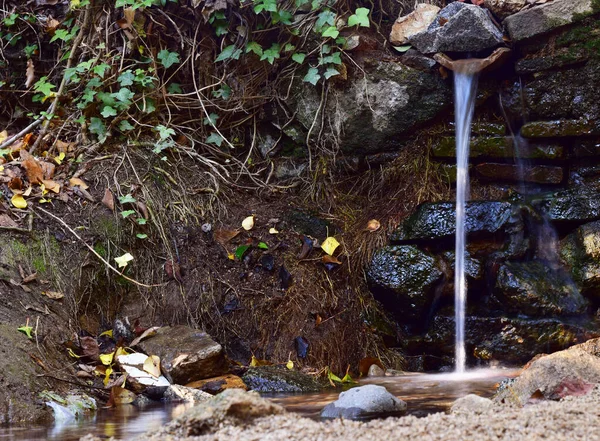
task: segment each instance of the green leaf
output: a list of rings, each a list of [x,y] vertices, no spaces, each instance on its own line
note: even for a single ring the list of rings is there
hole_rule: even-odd
[[[273,25],[274,24],[281,23],[287,25],[291,25],[292,23],[293,16],[290,12],[283,10],[281,10],[276,12],[272,12],[271,16]]]
[[[330,370],[328,368],[328,373],[327,375],[329,380],[334,382],[341,383],[342,383],[342,379],[341,379]]]
[[[215,60],[215,62],[226,61],[224,60],[233,59],[238,60],[242,52],[241,49],[237,49],[235,45],[230,45],[223,49],[223,50]]]
[[[142,233],[138,233],[137,235],[136,233],[136,237],[140,239],[146,239],[148,237],[147,234]]]
[[[229,99],[231,95],[231,89],[227,84],[223,84],[219,89],[212,91],[212,95],[217,98],[221,98],[225,100]]]
[[[128,120],[122,120],[119,124],[119,130],[123,132],[133,130],[134,128],[135,127],[131,125]]]
[[[339,73],[336,69],[332,67],[328,67],[324,74],[322,75],[326,78],[324,79],[328,79],[333,76],[338,75],[339,75]]]
[[[147,223],[147,219],[143,218],[137,218],[136,220],[139,226],[140,225],[146,225]]]
[[[318,72],[318,69],[313,67],[309,69],[307,73],[303,79],[304,82],[308,82],[314,85],[316,85],[321,76]]]
[[[275,59],[279,59],[280,57],[280,45],[276,43],[274,43],[269,49],[265,50],[263,54],[260,58],[261,61],[266,60],[271,64],[273,64]]]
[[[245,54],[246,53],[252,52],[259,56],[263,56],[263,50],[261,46],[257,42],[251,41],[246,44]]]
[[[111,94],[115,97],[115,98],[123,103],[130,103],[130,101],[134,96],[135,94],[130,89],[123,87],[119,90],[119,92]]]
[[[100,142],[104,142],[105,139],[106,141],[106,128],[103,122],[100,118],[96,117],[91,117],[90,122],[89,129],[91,133],[97,135]]]
[[[180,63],[179,54],[176,52],[171,52],[166,49],[162,49],[157,55],[157,57],[163,66],[167,69],[173,65]]]
[[[163,125],[159,125],[154,128],[154,130],[158,132],[161,139],[162,140],[164,140],[170,138],[170,137],[175,135],[176,133],[173,128],[169,128]]]
[[[148,98],[144,97],[144,107],[143,109],[146,114],[148,114],[154,112],[156,109],[154,100],[152,98]]]
[[[363,27],[370,27],[369,14],[370,10],[366,8],[356,8],[355,14],[351,15],[348,19],[348,26],[355,26],[357,25]]]
[[[120,213],[123,219],[124,219],[130,216],[131,215],[135,214],[137,212],[134,210],[127,210],[120,212]]]
[[[183,93],[183,91],[180,84],[175,82],[174,83],[170,83],[167,88],[167,92],[170,94],[179,94]]]
[[[220,116],[214,113],[210,113],[208,117],[209,118],[204,118],[203,123],[204,125],[208,125],[215,126],[216,124],[216,122],[219,117]]]
[[[393,48],[397,51],[401,53],[407,52],[412,46],[410,45],[405,45],[401,46],[393,46]]]
[[[284,52],[289,52],[294,50],[295,48],[295,46],[290,43],[288,43],[284,46],[283,51]]]
[[[220,147],[222,145],[223,139],[218,133],[214,132],[213,132],[207,137],[206,141],[207,143],[214,144]]]
[[[323,64],[325,64],[330,63],[340,65],[342,64],[341,56],[341,52],[336,52],[322,59]]]
[[[115,116],[117,115],[117,111],[113,108],[109,106],[105,106],[101,112],[101,115],[105,118],[107,118],[111,116]]]
[[[93,72],[97,75],[102,78],[104,78],[105,73],[110,67],[108,64],[104,63],[97,65],[93,68]]]
[[[238,260],[242,260],[243,256],[247,251],[250,247],[250,245],[244,245],[237,247],[234,254],[237,258]]]
[[[257,15],[258,14],[263,11],[273,12],[277,12],[277,1],[275,0],[254,0],[254,11]]]
[[[339,32],[335,26],[330,26],[323,31],[322,36],[325,37],[337,38],[339,34]]]
[[[313,29],[318,33],[322,33],[323,29],[327,26],[333,26],[335,23],[335,13],[327,9],[320,13],[318,16]]]
[[[31,339],[33,338],[32,335],[33,328],[30,326],[22,326],[18,328],[17,329],[17,330],[27,335],[28,338]]]
[[[341,380],[342,383],[351,384],[356,384],[358,383],[354,380],[352,378],[347,372],[346,374]]]
[[[122,196],[118,198],[120,203],[122,204],[131,203],[136,203],[137,201],[131,194],[127,194],[124,196]]]
[[[292,60],[299,64],[302,64],[304,61],[306,57],[306,54],[302,53],[294,53],[291,58],[292,58]]]
[[[268,245],[264,242],[259,242],[258,244],[258,248],[265,250],[268,250]]]
[[[46,81],[49,78],[46,76],[42,76],[34,85],[34,91],[39,92],[47,96],[51,95],[53,93],[52,89],[56,87],[52,84]]]

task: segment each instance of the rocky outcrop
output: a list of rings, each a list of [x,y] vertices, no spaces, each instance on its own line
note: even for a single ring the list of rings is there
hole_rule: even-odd
[[[595,298],[600,298],[600,223],[599,221],[586,224],[578,228],[564,239],[560,242],[560,255],[562,260],[567,266],[574,281],[582,292]]]
[[[495,26],[483,9],[477,6],[458,2],[453,2],[440,11],[436,18],[426,30],[413,36],[409,39],[410,43],[422,53],[429,54],[440,52],[478,52],[496,47],[503,44],[502,32]]]
[[[407,404],[390,393],[383,386],[373,385],[364,385],[366,386],[356,387],[344,392],[340,393],[338,400],[329,404],[321,411],[321,418],[341,418],[359,420],[392,416],[399,416],[406,412]]]
[[[395,45],[403,45],[407,43],[410,37],[427,29],[427,28],[436,17],[440,10],[437,6],[424,3],[420,3],[416,7],[414,11],[405,16],[398,17],[398,19],[394,22],[390,36],[390,42]]]
[[[316,392],[322,390],[324,385],[311,376],[302,373],[297,371],[274,366],[262,366],[260,367],[252,367],[244,374],[242,378],[245,384],[251,389],[260,392],[286,392],[290,393],[309,392]]]

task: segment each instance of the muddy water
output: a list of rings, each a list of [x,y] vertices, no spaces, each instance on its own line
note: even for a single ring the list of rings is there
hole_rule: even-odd
[[[100,409],[95,416],[81,421],[72,421],[47,427],[5,428],[0,427],[0,441],[17,440],[39,441],[46,440],[75,441],[90,432],[104,438],[115,437],[119,439],[126,440],[155,429],[181,414],[190,406],[186,404],[178,405],[160,405],[139,409],[133,406],[124,406],[114,409]],[[403,376],[375,378],[362,381],[359,384],[376,384],[384,386],[392,393],[408,403],[408,413],[417,416],[424,416],[431,413],[445,411],[454,400],[470,393],[488,397],[492,395],[496,384],[506,378],[516,376],[516,370],[488,369],[458,374],[454,373],[444,374],[408,374]],[[337,398],[340,390],[322,393],[295,395],[270,395],[269,398],[285,407],[290,411],[312,418],[318,418],[320,410],[327,404]]]

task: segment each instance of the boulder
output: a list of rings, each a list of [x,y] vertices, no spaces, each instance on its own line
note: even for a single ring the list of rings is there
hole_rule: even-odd
[[[260,392],[291,392],[295,393],[302,392],[316,392],[322,390],[324,385],[311,376],[297,371],[275,366],[262,366],[258,367],[252,367],[243,375],[242,379],[247,386],[251,389]]]
[[[399,416],[406,412],[407,404],[387,391],[385,387],[376,385],[367,385],[359,387],[355,387],[339,394],[339,399],[329,404],[321,411],[321,418],[343,418],[357,420],[391,416]]]
[[[236,388],[247,390],[247,386],[240,377],[232,374],[228,374],[226,375],[197,381],[187,384],[186,386],[191,388],[198,389],[213,395],[217,394],[227,389]]]
[[[494,292],[494,296],[498,299],[498,303],[502,311],[541,317],[579,315],[585,312],[588,304],[566,272],[552,267],[541,261],[534,261],[525,262],[506,262],[499,268]]]
[[[148,358],[148,355],[141,353],[134,353],[130,354],[122,355],[117,356],[115,360],[121,371],[127,374],[127,383],[128,387],[137,393],[142,393],[148,388],[162,389],[163,392],[170,384],[168,380],[162,375],[155,377],[143,369],[144,363]]]
[[[494,398],[495,402],[504,402],[522,406],[526,404],[532,397],[556,400],[572,395],[577,396],[587,394],[596,384],[600,383],[600,358],[593,355],[578,347],[539,357],[531,362],[527,368],[509,385],[498,392]]]
[[[564,150],[562,146],[554,144],[531,144],[526,142],[522,143],[515,148],[515,141],[512,137],[498,136],[479,136],[471,138],[469,153],[469,158],[512,158],[535,159],[559,159],[563,156]],[[441,137],[433,146],[432,152],[435,157],[442,158],[456,158],[456,141],[455,137]]]
[[[472,257],[468,250],[465,253],[465,272],[467,277],[469,281],[479,281],[483,280],[484,274],[484,269],[481,261]],[[454,275],[453,275],[455,267],[456,256],[454,251],[449,251],[442,253],[442,255],[448,267],[452,270],[452,274],[448,274],[448,279],[453,280]]]
[[[554,0],[517,13],[505,19],[504,24],[512,41],[516,43],[525,40],[547,33],[555,29],[571,24],[595,13],[600,12],[600,7],[595,0]]]
[[[426,30],[410,37],[409,42],[421,52],[427,54],[439,52],[478,52],[493,48],[503,44],[503,35],[490,19],[484,9],[474,5],[457,2],[453,2],[440,11],[436,18]]]
[[[385,60],[380,57],[370,58],[364,56],[359,60],[361,69],[360,75],[351,75],[341,86],[329,88],[326,109],[321,109],[321,92],[313,86],[304,82],[298,82],[288,103],[299,121],[307,130],[312,127],[316,115],[322,116],[320,112],[325,112],[325,123],[323,136],[337,140],[343,153],[350,155],[361,153],[371,154],[391,150],[397,150],[402,141],[414,133],[415,129],[432,120],[452,104],[452,91],[450,85],[434,71],[425,71],[409,67],[398,60]]]
[[[238,389],[229,389],[220,394],[199,403],[171,422],[150,434],[145,435],[139,439],[149,439],[164,440],[173,436],[180,437],[191,437],[212,433],[224,426],[245,426],[250,424],[256,419],[271,415],[277,415],[287,413],[284,408],[263,398],[256,392],[249,392]]]
[[[169,403],[178,402],[189,402],[196,403],[208,400],[208,399],[212,398],[212,395],[203,391],[184,386],[178,385],[170,385],[165,391],[162,400]]]
[[[379,366],[380,365],[374,364],[369,367],[369,368],[367,376],[370,377],[381,377],[385,376],[386,371]]]
[[[460,398],[453,403],[450,410],[450,413],[455,414],[480,414],[484,413],[488,411],[494,407],[494,403],[491,399],[478,396],[474,394],[469,394]]]
[[[376,251],[367,270],[367,278],[376,298],[389,308],[397,312],[402,316],[404,321],[416,320],[421,319],[429,309],[434,295],[434,290],[443,275],[435,258],[429,254],[420,250],[416,246],[406,245],[385,247]]]
[[[177,326],[173,327],[161,327],[155,335],[142,341],[138,346],[145,353],[159,356],[161,361],[161,371],[170,383],[179,384],[185,384],[198,380],[217,376],[226,372],[227,368],[221,345],[217,343],[205,332],[184,326]]]
[[[515,164],[493,163],[482,163],[475,166],[475,170],[478,176],[487,180],[498,181],[503,181],[524,182],[542,184],[559,184],[562,182],[564,173],[562,167],[546,165],[522,166]]]
[[[414,11],[405,16],[399,16],[397,20],[393,24],[390,36],[390,42],[394,45],[403,45],[407,43],[410,37],[427,29],[436,17],[441,8],[437,6],[424,3],[420,3],[416,7]]]
[[[485,0],[484,3],[485,7],[493,12],[497,16],[502,19],[503,19],[510,15],[514,14],[518,12],[528,5],[528,0]]]
[[[456,223],[455,202],[443,202],[441,203],[426,203],[419,206],[417,211],[403,221],[391,235],[390,242],[403,243],[424,240],[447,238],[454,236]],[[466,204],[466,232],[471,235],[480,234],[489,235],[506,232],[512,224],[513,205],[509,202],[497,201],[473,201]]]
[[[584,223],[600,219],[600,188],[593,186],[580,186],[569,189],[549,194],[542,195],[532,200],[531,204],[538,212],[545,213],[548,220],[556,224],[565,223],[571,224],[575,222]]]
[[[581,226],[562,240],[560,243],[560,254],[561,260],[568,266],[571,275],[574,281],[584,295],[600,298],[600,221],[595,221]]]

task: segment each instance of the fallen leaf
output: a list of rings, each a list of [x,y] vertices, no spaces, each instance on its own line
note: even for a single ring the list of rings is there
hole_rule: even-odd
[[[23,196],[26,197],[30,196],[33,189],[33,188],[34,187],[30,186],[23,192]]]
[[[41,169],[42,167],[43,175],[44,179],[50,180],[53,179],[55,171],[56,166],[53,164],[49,162],[45,161],[41,161],[40,163]]]
[[[95,338],[89,336],[85,336],[80,338],[80,344],[82,351],[82,355],[90,358],[95,361],[99,361],[99,346]]]
[[[272,234],[277,234],[280,232],[275,228],[273,227],[269,229],[269,233]]]
[[[335,257],[328,255],[324,255],[322,258],[322,263],[325,264],[335,264],[339,265],[343,262],[340,261]]]
[[[23,190],[23,182],[21,178],[15,176],[9,181],[8,186],[14,193],[16,191],[14,190],[21,191]]]
[[[302,247],[297,259],[301,260],[307,258],[313,249],[313,240],[307,236],[303,236],[302,239]]]
[[[60,153],[66,153],[73,150],[77,143],[73,142],[68,142],[62,141],[57,139],[54,144],[57,149]]]
[[[102,201],[102,204],[112,211],[114,212],[115,207],[114,202],[114,197],[112,193],[109,188],[106,188],[105,191]]]
[[[111,389],[109,401],[112,405],[117,406],[134,403],[133,402],[136,398],[136,394],[120,386],[112,386]]]
[[[8,134],[7,130],[4,130],[0,132],[0,143],[2,143],[8,138]]]
[[[30,184],[36,184],[41,183],[44,177],[42,168],[37,160],[32,156],[28,152],[25,156],[29,155],[21,164],[25,170],[27,175],[28,180]],[[23,157],[24,150],[21,150],[21,156]]]
[[[9,227],[14,228],[18,227],[18,224],[9,217],[8,215],[4,214],[0,214],[0,227]]]
[[[251,230],[254,226],[254,215],[246,217],[242,222],[242,225],[243,229],[247,231]]]
[[[114,258],[114,259],[118,265],[119,268],[125,268],[128,264],[128,263],[134,259],[132,255],[130,253],[126,253],[121,256]]]
[[[183,283],[183,280],[181,274],[181,269],[179,264],[173,260],[171,259],[170,259],[165,262],[164,268],[168,278],[171,280],[175,280],[179,282],[179,283]]]
[[[33,328],[30,326],[22,326],[18,328],[17,329],[17,330],[26,334],[28,338],[32,339],[33,338],[32,335]]]
[[[30,275],[23,278],[21,283],[23,283],[24,284],[33,282],[37,277],[37,273],[32,273],[34,274],[30,274]]]
[[[157,326],[156,327],[152,327],[144,331],[140,336],[136,338],[131,342],[130,346],[133,347],[140,343],[140,342],[146,338],[155,334],[159,328],[161,327]]]
[[[253,354],[251,359],[250,366],[252,367],[265,366],[272,365],[272,363],[266,360],[257,359]]]
[[[381,225],[379,221],[375,219],[370,219],[367,225],[367,230],[371,232],[374,232],[380,229]]]
[[[147,372],[155,378],[157,378],[161,375],[160,366],[160,358],[155,355],[150,355],[144,362],[143,366],[143,370]]]
[[[16,194],[12,196],[11,201],[12,205],[17,208],[22,209],[28,208],[27,207],[27,203],[23,196],[19,194]]]
[[[35,79],[35,70],[33,62],[30,58],[27,62],[26,75],[26,79],[25,88],[29,88],[33,83]]]
[[[41,181],[47,190],[57,194],[60,193],[60,184],[54,181],[50,180],[45,180],[45,179]]]
[[[321,245],[321,249],[330,255],[334,255],[333,254],[338,246],[340,245],[338,241],[333,237],[327,237],[323,243]]]
[[[99,358],[103,365],[108,366],[109,366],[112,364],[114,356],[114,352],[110,352],[112,353],[105,354],[101,354],[100,353]]]
[[[110,338],[113,338],[113,329],[110,329],[103,332],[99,335],[99,337],[106,336]]]
[[[103,383],[105,386],[105,388],[108,384],[110,380],[110,375],[112,374],[113,370],[112,368],[108,367],[105,372],[105,377],[103,381]]]
[[[239,235],[240,231],[238,230],[232,230],[220,229],[222,230],[218,230],[214,231],[214,239],[223,246],[238,235]]]
[[[78,186],[85,190],[87,190],[89,187],[84,181],[78,178],[74,177],[69,179],[69,185],[72,187]]]
[[[293,277],[285,267],[284,265],[281,265],[279,271],[279,276],[281,284],[282,289],[286,290],[291,286]]]
[[[54,162],[56,162],[56,164],[61,165],[66,155],[65,152],[60,152],[58,156],[54,157]]]
[[[294,366],[294,364],[292,360],[290,358],[286,364],[287,369],[292,370],[293,370]]]
[[[43,291],[42,294],[53,300],[58,300],[64,298],[64,294],[59,292],[53,291]]]

